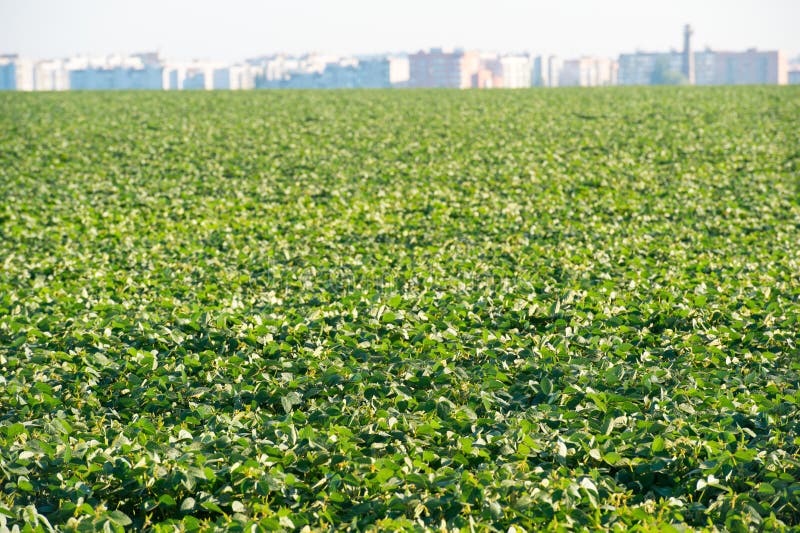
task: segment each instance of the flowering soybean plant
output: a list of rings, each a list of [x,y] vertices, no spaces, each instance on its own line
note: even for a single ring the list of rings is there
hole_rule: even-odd
[[[331,92],[0,94],[0,528],[28,530],[329,530],[484,530],[775,529],[800,527],[800,245],[800,91],[794,88],[682,88],[541,91],[347,91]]]

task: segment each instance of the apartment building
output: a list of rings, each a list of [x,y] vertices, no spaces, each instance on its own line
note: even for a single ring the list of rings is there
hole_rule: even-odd
[[[58,60],[46,60],[34,63],[33,78],[33,90],[40,91],[60,91],[69,90],[69,72],[64,61]]]
[[[420,88],[431,87],[454,88],[471,88],[475,81],[475,77],[480,69],[480,58],[478,53],[474,51],[465,51],[460,49],[452,50],[447,50],[440,48],[434,48],[427,52],[421,51],[409,56],[409,87]]]
[[[483,89],[499,88],[503,87],[502,67],[499,56],[494,53],[481,53],[479,56],[479,63],[478,70],[473,74],[472,79],[471,87]]]
[[[318,88],[338,89],[343,88],[391,88],[390,61],[386,58],[367,58],[358,60],[354,59],[343,60],[337,63],[329,64],[322,73],[316,76],[314,85]]]
[[[502,56],[499,61],[500,65],[502,84],[503,88],[526,88],[531,86],[531,70],[532,68],[531,59],[527,56],[520,55],[516,56],[508,55],[510,56]]]
[[[697,85],[734,85],[757,84],[771,84],[784,85],[789,82],[789,71],[787,57],[780,51],[759,51],[755,49],[751,49],[741,52],[714,51],[709,49],[695,54],[695,76]]]
[[[34,62],[14,54],[0,55],[0,90],[34,91]]]
[[[212,88],[224,90],[243,90],[254,89],[256,86],[256,79],[261,73],[263,69],[247,64],[224,67],[218,67],[213,69],[213,77]]]
[[[90,67],[86,69],[69,71],[69,86],[73,90],[164,90],[164,74],[163,67],[157,67],[147,66],[139,68],[119,66],[115,67]]]
[[[576,59],[568,60],[564,61],[559,77],[559,86],[570,87],[589,87],[617,85],[617,62],[607,58],[589,57],[583,57]]]
[[[618,64],[618,85],[650,85],[663,83],[663,77],[670,73],[675,75],[676,82],[682,74],[684,61],[684,55],[676,51],[669,52],[638,52],[631,54],[620,54]]]
[[[388,58],[390,67],[390,82],[393,87],[404,87],[408,85],[410,75],[409,56],[391,56]]]
[[[551,55],[549,56],[541,55],[534,58],[532,63],[531,80],[531,84],[536,87],[558,87],[564,62],[560,57]]]

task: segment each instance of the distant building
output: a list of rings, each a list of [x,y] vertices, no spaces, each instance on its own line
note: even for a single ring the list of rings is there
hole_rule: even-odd
[[[146,66],[139,68],[119,66],[110,68],[100,67],[90,67],[85,69],[69,71],[69,87],[74,90],[163,90],[164,84],[163,66]]]
[[[551,55],[541,55],[535,57],[532,62],[531,77],[531,84],[535,87],[558,87],[564,64],[563,60],[557,56]]]
[[[225,64],[200,60],[186,62],[167,63],[163,68],[163,89],[168,90],[212,90],[216,88],[233,90],[248,88],[254,88],[256,75],[262,71],[258,68],[248,64],[244,65],[225,66]]]
[[[435,47],[428,52],[421,51],[409,56],[409,87],[420,88],[430,87],[453,88],[469,88],[473,86],[473,77],[477,74],[480,67],[480,59],[478,53],[473,51],[455,50],[450,51]]]
[[[704,86],[716,84],[716,53],[707,48],[705,51],[696,52],[694,55],[695,61],[695,84]]]
[[[793,85],[800,85],[800,68],[796,68],[789,71],[787,77],[788,84]]]
[[[632,54],[621,54],[619,58],[618,85],[655,85],[664,83],[669,80],[678,81],[682,76],[684,57],[682,53],[673,51],[674,52],[656,53],[639,52]]]
[[[60,60],[51,60],[47,61],[39,61],[34,65],[33,78],[34,90],[39,91],[62,91],[70,89],[69,80],[69,73],[64,62]]]
[[[81,58],[74,58],[68,61],[65,67],[68,73],[70,89],[77,90],[162,90],[165,86],[165,75],[163,67],[157,53],[144,53],[130,56],[114,55],[99,59]]]
[[[571,86],[576,87],[589,87],[617,85],[617,65],[615,61],[607,58],[584,57],[579,59],[565,60],[559,77],[559,85],[567,87]]]
[[[183,68],[172,66],[165,68],[165,75],[164,90],[182,90],[186,72]]]
[[[32,61],[22,58],[15,54],[11,55],[0,55],[0,90],[34,91],[34,66]]]
[[[326,82],[323,74],[329,65],[342,65],[342,61],[339,57],[314,54],[309,54],[297,57],[292,57],[281,54],[274,56],[269,56],[248,61],[251,65],[257,61],[262,70],[255,79],[255,88],[300,88],[304,89],[321,88]]]
[[[707,49],[700,52],[694,52],[692,46],[693,28],[688,24],[684,28],[684,46],[682,52],[648,53],[622,54],[619,59],[619,85],[647,85],[684,83],[700,85],[783,84],[788,82],[788,63],[784,55],[779,51],[760,51],[753,49],[742,52],[724,52]]]
[[[407,56],[394,56],[388,58],[390,71],[390,82],[393,87],[404,87],[408,85],[410,74],[409,60]]]
[[[788,83],[788,64],[784,55],[779,51],[758,51],[754,48],[743,52],[728,52],[707,50],[695,53],[696,84],[701,85],[732,85],[755,84],[773,84],[784,85]]]
[[[180,88],[183,90],[209,90],[213,89],[213,70],[205,68],[187,68],[182,81],[182,85]]]
[[[489,68],[479,68],[472,77],[471,86],[473,88],[485,89],[498,88],[502,88],[502,79]]]
[[[638,51],[632,54],[620,54],[618,64],[618,85],[651,85],[695,83],[695,55],[692,49],[693,28],[687,24],[684,28],[683,50],[680,52],[673,50],[669,52],[644,52]]]
[[[391,78],[391,61],[383,56],[375,58],[349,59],[341,60],[335,63],[329,63],[322,72],[311,70],[288,73],[284,79],[274,80],[266,84],[266,88],[322,89],[373,88],[388,88],[392,87]]]
[[[534,87],[548,87],[549,85],[547,62],[547,57],[539,55],[533,58],[531,70],[531,85]]]
[[[244,65],[235,65],[227,67],[221,67],[213,69],[213,89],[230,90],[241,90],[254,89],[256,86],[256,79],[260,72],[259,68],[246,64]]]
[[[279,83],[289,78],[292,73],[302,72],[301,59],[280,55],[262,58],[261,64],[263,69],[263,73],[256,82],[256,86],[262,88],[273,86],[277,87]]]
[[[502,82],[503,88],[526,88],[531,86],[531,59],[527,56],[504,56],[499,59]]]
[[[693,30],[691,26],[687,24],[684,28],[684,42],[682,68],[682,74],[689,85],[694,85],[696,81],[695,74],[695,59],[692,47],[691,39],[693,34]]]
[[[212,85],[213,89],[222,90],[239,90],[239,81],[234,71],[234,67],[223,67],[225,68],[214,69],[213,72]]]
[[[477,71],[473,74],[472,79],[471,87],[484,89],[499,88],[503,87],[502,67],[501,62],[497,54],[490,53],[479,54],[479,62]]]
[[[391,61],[386,58],[371,58],[369,59],[360,59],[354,67],[355,73],[354,87],[367,88],[388,88],[392,86],[391,77]]]

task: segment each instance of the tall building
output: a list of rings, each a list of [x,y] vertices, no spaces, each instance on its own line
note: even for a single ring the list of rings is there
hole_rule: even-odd
[[[480,68],[480,58],[478,53],[473,51],[455,50],[450,51],[435,47],[428,52],[420,51],[409,56],[409,87],[421,88],[428,87],[457,88],[468,88],[472,87],[474,77]]]
[[[707,50],[695,53],[696,84],[701,85],[733,85],[756,84],[774,84],[783,85],[788,83],[788,65],[785,55],[779,51],[759,51],[752,49],[742,52],[711,51]]]
[[[559,80],[560,86],[569,86],[590,87],[616,85],[617,81],[617,66],[616,62],[607,58],[583,57],[582,58],[564,61]]]
[[[533,58],[531,69],[531,85],[534,87],[548,87],[549,85],[547,62],[547,57],[540,55]]]
[[[15,54],[9,55],[0,55],[0,90],[34,91],[34,66],[32,61],[22,58]]]
[[[337,63],[328,64],[323,72],[314,78],[315,87],[331,89],[356,88],[391,88],[390,60],[386,58],[365,58],[358,60],[352,59],[342,60]]]
[[[37,91],[63,91],[69,89],[69,73],[63,61],[59,60],[38,61],[34,66],[34,85],[33,89]]]
[[[693,28],[688,24],[684,28],[684,46],[682,52],[670,52],[622,54],[619,59],[619,85],[645,85],[687,83],[701,85],[776,84],[782,85],[788,83],[788,61],[781,51],[760,51],[753,49],[742,52],[721,52],[708,49],[694,53],[692,46]]]
[[[74,58],[67,61],[66,68],[68,72],[70,90],[162,90],[165,86],[165,70],[156,53],[146,53],[129,56],[113,55],[98,59],[84,58]]]
[[[234,90],[241,90],[254,89],[256,85],[256,79],[262,70],[252,65],[245,64],[243,65],[236,65],[214,68],[213,71],[213,89]]]
[[[655,85],[667,83],[678,83],[683,77],[684,57],[682,53],[674,52],[638,52],[631,54],[622,54],[619,56],[618,85]]]
[[[791,85],[796,85],[800,84],[800,56],[796,57],[788,61],[787,74],[787,83]]]
[[[564,62],[562,59],[557,56],[550,56],[548,59],[547,64],[549,87],[560,87],[560,80]]]
[[[531,84],[536,87],[558,87],[560,82],[564,61],[557,56],[552,55],[548,56],[544,55],[540,55],[535,57],[532,62],[531,77]]]
[[[479,64],[477,72],[473,73],[471,87],[476,88],[487,89],[504,87],[502,67],[501,61],[496,53],[479,54]]]
[[[357,62],[356,69],[356,77],[355,86],[363,88],[388,88],[392,86],[391,77],[391,60],[387,58],[382,58],[378,58],[362,59]]]
[[[501,76],[504,88],[525,88],[531,86],[531,59],[527,56],[504,56],[500,58]]]
[[[156,67],[148,66],[140,68],[118,66],[109,68],[99,67],[90,67],[86,69],[69,71],[69,85],[72,90],[160,90],[164,88],[164,78],[163,67]]]
[[[214,68],[207,65],[196,64],[185,69],[180,89],[185,90],[212,90],[214,87]]]
[[[409,60],[407,56],[393,56],[388,58],[390,66],[390,82],[393,87],[403,87],[408,85],[410,74]]]
[[[620,54],[619,59],[618,85],[670,85],[688,83],[695,84],[695,58],[692,48],[693,29],[687,23],[684,27],[683,40],[683,50],[680,52],[673,50],[669,52],[644,52],[638,51],[632,54]]]
[[[693,30],[691,26],[687,24],[684,28],[683,68],[682,73],[689,84],[694,86],[695,82],[695,59],[691,44],[691,39],[693,34]]]

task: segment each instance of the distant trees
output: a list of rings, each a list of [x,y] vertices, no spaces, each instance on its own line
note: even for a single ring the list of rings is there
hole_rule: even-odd
[[[665,56],[657,59],[654,69],[651,76],[651,85],[681,85],[689,83],[687,79],[682,73],[674,71],[670,67],[669,60]]]

